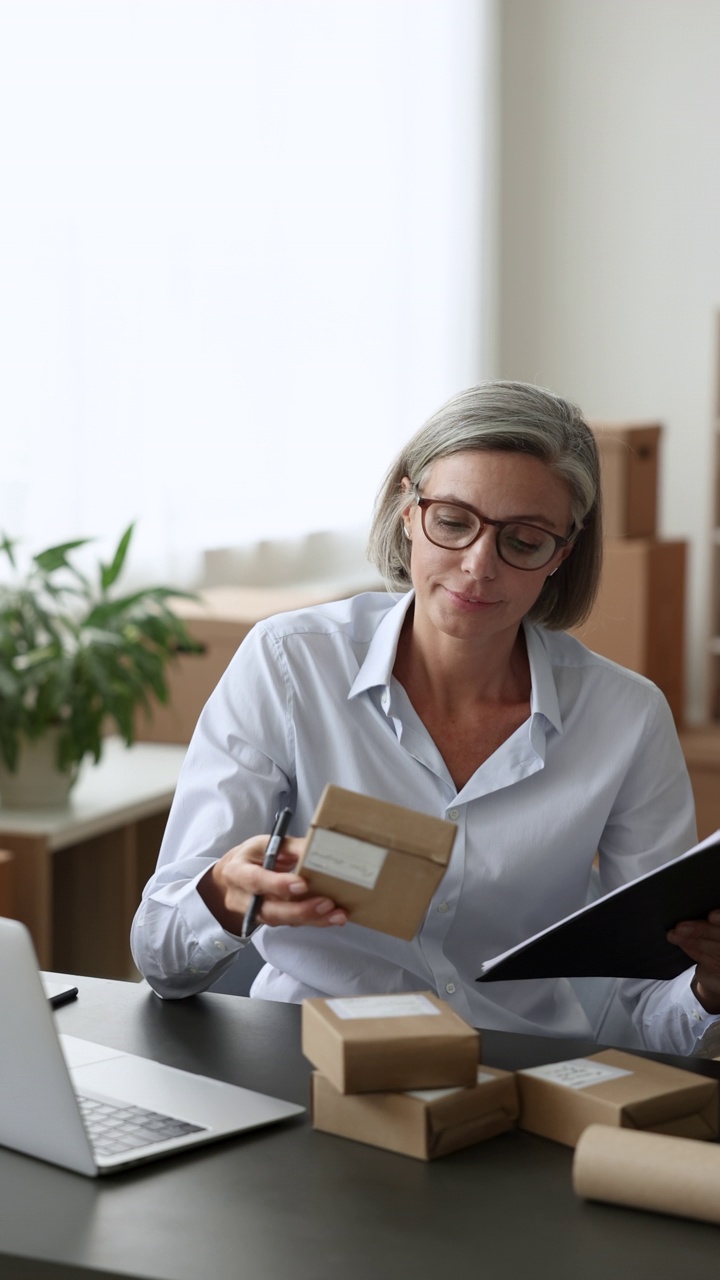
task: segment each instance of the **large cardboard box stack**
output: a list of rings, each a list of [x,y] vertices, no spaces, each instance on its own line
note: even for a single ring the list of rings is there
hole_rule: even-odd
[[[589,648],[652,679],[665,693],[677,724],[682,724],[684,709],[685,610],[687,542],[658,538],[658,495],[661,470],[662,427],[657,423],[591,422],[600,451],[604,503],[605,559],[601,590],[589,618],[573,632]]]
[[[317,1069],[312,1078],[313,1125],[316,1129],[428,1161],[513,1128],[517,1115],[517,1094],[513,1073],[480,1067],[481,1036],[430,991],[389,995],[313,999],[304,1001],[302,1013],[302,1045],[304,1054]]]

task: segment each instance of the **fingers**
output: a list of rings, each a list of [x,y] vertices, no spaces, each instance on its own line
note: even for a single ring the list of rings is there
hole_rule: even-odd
[[[682,949],[697,966],[693,981],[693,988],[698,999],[708,1012],[716,1014],[720,1011],[720,911],[712,911],[706,920],[688,921],[681,922],[667,934],[668,940]]]
[[[305,840],[290,836],[283,841],[273,871],[262,867],[268,836],[256,836],[233,848],[219,860],[198,887],[207,904],[226,929],[239,935],[244,917],[254,894],[262,899],[257,916],[257,922],[274,926],[303,926],[330,927],[346,924],[348,914],[336,906],[335,902],[325,897],[309,897],[307,882],[293,870],[304,850]]]
[[[681,922],[667,934],[668,940],[682,949],[692,960],[720,976],[720,912],[713,911],[707,920],[687,921]]]
[[[272,926],[286,926],[297,927],[302,926],[329,927],[343,925],[347,922],[347,913],[338,907],[331,899],[312,897],[299,902],[283,900],[275,896],[264,896],[258,918],[260,922]]]

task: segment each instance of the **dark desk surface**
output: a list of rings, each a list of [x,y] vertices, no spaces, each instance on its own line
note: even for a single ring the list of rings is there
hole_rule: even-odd
[[[313,1131],[307,1115],[282,1125],[219,1143],[97,1182],[0,1149],[0,1277],[16,1280],[121,1276],[171,1280],[456,1280],[478,1275],[485,1280],[525,1280],[539,1271],[558,1280],[634,1280],[646,1274],[657,1280],[716,1275],[720,1251],[718,1227],[579,1201],[570,1182],[571,1150],[517,1131],[428,1164]],[[79,999],[56,1013],[59,1029],[308,1105],[309,1068],[299,1046],[299,1007],[210,994],[179,1003],[162,1003],[143,985],[78,978]],[[596,1045],[487,1032],[484,1036],[484,1061],[513,1069],[592,1052]],[[720,1062],[666,1059],[720,1077]]]

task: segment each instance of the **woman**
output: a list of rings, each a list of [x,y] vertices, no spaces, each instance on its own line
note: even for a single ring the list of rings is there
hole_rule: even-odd
[[[592,653],[563,631],[586,617],[597,590],[601,557],[599,466],[595,441],[577,408],[529,384],[498,382],[473,387],[445,404],[402,451],[378,496],[370,552],[396,594],[374,593],[269,619],[247,636],[200,717],[180,780],[155,874],[147,887],[133,926],[134,959],[152,986],[163,996],[183,996],[208,988],[231,964],[242,946],[241,925],[251,894],[262,894],[261,927],[252,939],[266,961],[251,994],[291,1002],[312,996],[434,989],[474,1026],[562,1036],[586,1036],[598,1031],[574,987],[565,979],[477,985],[480,964],[586,903],[596,849],[602,890],[607,891],[682,853],[696,841],[691,789],[669,709],[654,684]],[[319,796],[328,781],[452,820],[459,827],[451,861],[418,936],[410,943],[352,924],[332,900],[310,896],[294,867]],[[680,926],[671,937],[697,965],[670,982],[620,981],[616,992],[633,1021],[636,1042],[673,1053],[702,1052],[720,1011],[720,918]],[[272,815],[283,804],[293,809],[294,821],[275,872],[260,867]]]

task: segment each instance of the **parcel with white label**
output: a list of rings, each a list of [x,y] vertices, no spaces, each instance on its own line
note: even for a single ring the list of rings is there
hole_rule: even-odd
[[[330,897],[347,911],[351,922],[408,940],[415,936],[427,911],[435,891],[447,869],[457,829],[455,823],[328,784],[324,791],[310,826],[306,850],[296,870],[308,881],[311,893]]]

